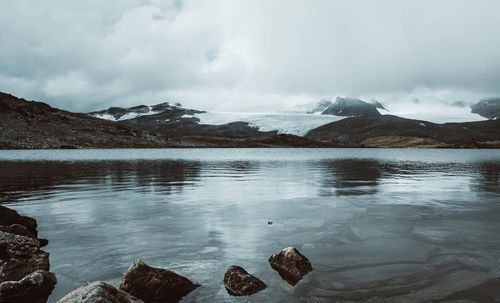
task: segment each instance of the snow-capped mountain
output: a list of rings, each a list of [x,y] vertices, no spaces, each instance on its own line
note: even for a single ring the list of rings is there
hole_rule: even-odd
[[[161,104],[150,106],[143,105],[127,108],[112,107],[106,110],[99,111],[88,113],[92,116],[113,121],[119,121],[131,125],[143,122],[147,119],[158,128],[173,127],[177,128],[184,124],[187,128],[188,123],[192,128],[194,124],[205,126],[222,126],[234,123],[242,123],[260,132],[274,132],[280,134],[291,134],[301,136],[305,135],[308,131],[320,126],[346,118],[341,116],[323,115],[297,114],[277,113],[252,113],[218,112],[207,112],[188,109],[173,105],[167,102]],[[140,118],[141,122],[135,123],[133,120]]]

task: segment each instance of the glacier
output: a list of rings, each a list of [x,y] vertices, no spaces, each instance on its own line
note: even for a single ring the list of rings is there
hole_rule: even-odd
[[[248,113],[226,112],[208,112],[191,115],[185,115],[182,117],[195,117],[200,120],[199,124],[220,125],[235,122],[247,122],[249,126],[258,128],[261,132],[276,131],[280,134],[290,134],[300,136],[304,136],[309,131],[320,126],[347,118],[338,116],[327,115],[307,114],[281,113]]]

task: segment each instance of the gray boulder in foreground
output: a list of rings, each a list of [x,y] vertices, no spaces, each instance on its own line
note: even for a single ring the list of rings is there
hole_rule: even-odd
[[[235,265],[229,267],[225,274],[224,279],[224,284],[226,289],[230,295],[237,296],[246,296],[251,295],[260,291],[266,288],[266,284],[259,279],[249,274],[246,270],[239,266],[233,266]]]
[[[123,291],[118,289],[111,285],[103,282],[93,282],[79,288],[73,291],[62,298],[56,303],[143,303],[143,301]]]
[[[147,265],[141,260],[136,260],[132,265],[125,273],[120,286],[120,289],[125,291],[142,300],[146,303],[170,303],[177,302],[183,297],[193,290],[200,286],[194,283],[188,279],[169,270],[151,267]]]
[[[45,303],[57,283],[57,280],[54,274],[43,270],[38,270],[17,281],[7,281],[0,283],[0,302],[5,303]]]
[[[294,286],[309,272],[313,269],[310,261],[295,248],[291,247],[288,247],[279,252],[272,255],[268,260],[272,268],[277,271],[282,278],[290,284]]]

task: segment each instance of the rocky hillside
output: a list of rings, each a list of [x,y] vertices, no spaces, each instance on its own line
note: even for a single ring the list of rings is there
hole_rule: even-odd
[[[189,109],[167,103],[157,104],[159,105],[148,106],[144,105],[128,108],[113,107],[106,110],[88,113],[90,115],[101,118],[114,120],[121,124],[141,131],[159,134],[171,138],[189,136],[204,136],[234,138],[252,138],[276,135],[278,131],[260,131],[255,127],[249,126],[249,123],[240,121],[217,125],[200,123],[200,119],[194,116],[196,114],[206,113],[203,111]]]
[[[400,137],[425,138],[433,140],[433,144],[467,144],[499,140],[500,136],[500,120],[472,122],[436,124],[424,121],[407,119],[390,115],[384,115],[373,117],[354,117],[327,124],[312,130],[307,133],[306,137],[313,140],[324,140],[335,139],[348,144],[359,144],[367,139],[381,137]]]
[[[18,149],[76,148],[121,147],[161,147],[166,145],[165,137],[148,134],[144,132],[133,130],[127,126],[96,118],[83,114],[74,113],[54,108],[44,103],[24,100],[5,93],[0,93],[0,149]]]

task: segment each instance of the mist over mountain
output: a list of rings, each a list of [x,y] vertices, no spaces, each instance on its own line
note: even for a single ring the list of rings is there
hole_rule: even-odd
[[[471,105],[471,112],[474,113],[478,114],[486,118],[495,120],[499,118],[500,116],[500,98],[490,98],[492,99],[488,99],[482,100],[475,104]]]

